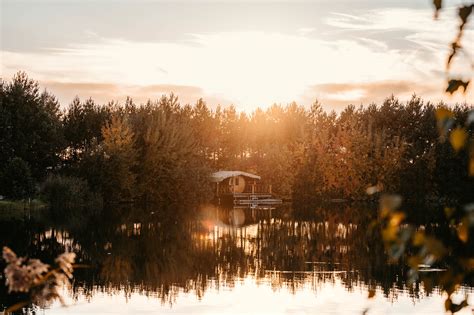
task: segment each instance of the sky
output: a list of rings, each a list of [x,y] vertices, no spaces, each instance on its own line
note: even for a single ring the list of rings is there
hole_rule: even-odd
[[[2,80],[9,80],[18,71],[25,71],[43,87],[57,96],[62,105],[67,106],[75,96],[85,99],[90,97],[102,104],[112,100],[123,102],[128,95],[138,103],[174,92],[183,103],[192,104],[202,97],[210,107],[234,105],[238,110],[251,111],[257,107],[265,108],[275,103],[286,104],[294,101],[307,107],[317,99],[328,109],[339,111],[347,105],[379,103],[392,94],[404,100],[414,94],[435,102],[474,102],[474,89],[472,85],[466,94],[458,93],[453,97],[444,94],[446,83],[445,65],[450,43],[456,34],[458,23],[454,6],[468,1],[448,1],[438,20],[434,20],[431,0],[355,0],[273,1],[210,1],[80,0],[1,0],[0,66]],[[452,73],[467,79],[473,77],[472,56],[461,55],[455,62]],[[467,52],[474,52],[474,30],[472,21],[467,27],[463,42]]]

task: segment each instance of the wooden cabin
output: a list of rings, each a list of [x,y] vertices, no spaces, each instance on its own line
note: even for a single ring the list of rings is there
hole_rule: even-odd
[[[245,193],[256,192],[257,187],[257,182],[260,181],[261,177],[257,175],[245,172],[239,171],[219,171],[212,174],[211,177],[212,181],[216,183],[216,194],[221,195],[237,193]]]
[[[211,174],[211,179],[216,185],[216,196],[218,203],[230,203],[234,205],[244,205],[253,206],[262,205],[281,204],[283,200],[274,198],[272,194],[272,185],[260,185],[261,176],[241,171],[219,171]]]

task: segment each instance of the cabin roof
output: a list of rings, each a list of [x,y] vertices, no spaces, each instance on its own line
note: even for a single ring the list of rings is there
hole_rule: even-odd
[[[231,177],[242,176],[260,180],[261,178],[260,176],[253,174],[241,171],[219,171],[212,174],[211,175],[211,180],[214,182],[221,182],[226,179]]]

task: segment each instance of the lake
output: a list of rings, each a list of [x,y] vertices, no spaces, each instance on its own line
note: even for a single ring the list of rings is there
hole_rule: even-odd
[[[407,282],[407,268],[403,262],[389,263],[379,231],[371,228],[370,221],[377,209],[362,209],[341,204],[330,208],[318,208],[300,213],[287,206],[274,209],[221,209],[208,205],[201,208],[197,218],[189,219],[163,218],[159,216],[160,210],[148,211],[148,215],[133,213],[120,220],[111,216],[107,222],[52,222],[46,219],[4,220],[0,222],[0,244],[9,246],[19,254],[37,258],[50,263],[65,250],[77,252],[78,262],[87,266],[75,270],[72,289],[64,289],[68,307],[55,304],[46,310],[30,309],[43,314],[221,314],[387,314],[444,314],[444,299],[435,282],[444,272],[442,268],[424,270],[421,275],[429,275],[433,282],[432,287],[426,288],[423,281]],[[472,283],[465,283],[458,291],[456,298],[460,301],[467,293],[471,295],[470,304],[474,304]],[[2,306],[13,304],[19,297],[6,295],[6,287],[0,288],[0,302]],[[459,314],[472,314],[471,308],[466,308]],[[375,297],[368,299],[369,291],[375,291]]]

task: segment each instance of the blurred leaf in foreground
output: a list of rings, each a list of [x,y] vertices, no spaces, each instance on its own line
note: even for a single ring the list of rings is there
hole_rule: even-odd
[[[446,88],[446,92],[452,94],[462,87],[464,92],[465,92],[470,82],[457,79],[450,79],[448,83],[448,87]]]
[[[452,131],[450,135],[450,142],[453,148],[456,152],[463,148],[465,145],[468,135],[465,129],[461,127],[458,127]]]

